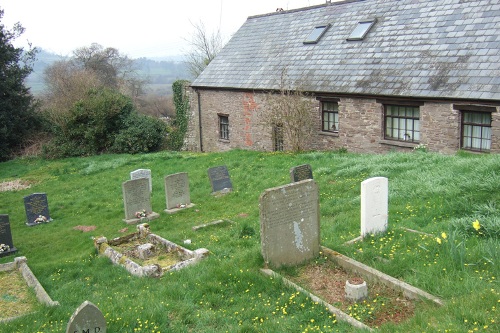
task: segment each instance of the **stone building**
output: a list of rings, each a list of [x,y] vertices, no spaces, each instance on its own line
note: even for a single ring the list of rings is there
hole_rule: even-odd
[[[268,151],[286,149],[288,144],[280,133],[280,124],[269,122],[268,95],[279,90],[285,71],[288,82],[305,87],[313,102],[310,113],[316,128],[307,138],[308,149],[382,153],[394,150],[410,150],[419,145],[425,145],[429,151],[453,153],[460,149],[478,152],[500,153],[500,4],[495,0],[347,0],[293,10],[281,11],[249,17],[218,55],[192,84],[190,126],[186,143],[187,149],[201,151],[223,151],[235,148]]]

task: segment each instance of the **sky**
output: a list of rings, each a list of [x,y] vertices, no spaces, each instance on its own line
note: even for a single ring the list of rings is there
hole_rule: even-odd
[[[152,0],[2,0],[0,8],[4,10],[4,16],[1,22],[9,31],[17,21],[25,28],[25,32],[13,42],[14,46],[27,48],[29,42],[34,46],[62,56],[70,56],[75,49],[97,43],[105,47],[114,47],[122,54],[134,58],[146,57],[151,58],[185,55],[190,50],[188,41],[194,32],[193,24],[202,22],[209,34],[219,29],[223,38],[227,41],[243,24],[249,16],[275,12],[277,8],[292,9],[316,5],[325,3],[326,0]]]

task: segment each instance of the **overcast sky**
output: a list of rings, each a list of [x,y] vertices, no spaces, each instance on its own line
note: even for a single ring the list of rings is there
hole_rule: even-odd
[[[226,40],[237,31],[249,16],[274,12],[277,8],[292,9],[316,5],[325,3],[326,0],[153,0],[2,0],[0,8],[4,10],[4,16],[1,22],[9,31],[17,21],[27,30],[15,43],[15,47],[26,47],[28,40],[32,45],[63,56],[71,55],[72,51],[80,47],[88,46],[95,42],[105,47],[113,47],[132,58],[147,57],[157,57],[186,54],[189,47],[185,39],[189,39],[193,31],[192,23],[203,22],[209,32],[219,28]]]

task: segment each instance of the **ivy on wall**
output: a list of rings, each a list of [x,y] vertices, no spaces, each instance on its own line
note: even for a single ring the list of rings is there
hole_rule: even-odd
[[[173,99],[176,112],[176,117],[173,123],[173,128],[169,134],[168,141],[168,148],[172,150],[180,150],[183,146],[185,136],[187,132],[189,116],[188,112],[189,104],[189,99],[185,92],[185,88],[190,82],[186,80],[176,80],[172,85],[173,95]]]

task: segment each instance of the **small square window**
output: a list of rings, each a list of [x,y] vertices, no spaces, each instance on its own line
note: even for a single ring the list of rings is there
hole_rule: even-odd
[[[363,40],[366,35],[371,28],[375,24],[376,20],[368,20],[370,21],[365,21],[359,22],[355,29],[353,30],[347,40]]]
[[[319,40],[330,26],[328,23],[327,25],[323,25],[315,27],[313,30],[303,43],[306,44],[313,44],[318,42]]]

